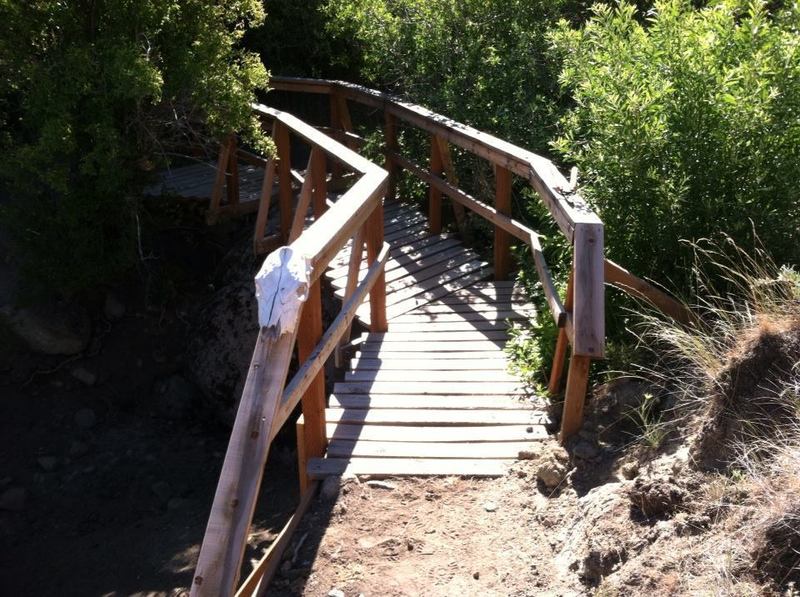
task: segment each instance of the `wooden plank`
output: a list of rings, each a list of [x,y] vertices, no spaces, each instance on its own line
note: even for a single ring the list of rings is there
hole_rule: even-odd
[[[276,121],[274,125],[274,141],[277,148],[280,219],[280,231],[283,238],[288,240],[292,222],[292,199],[293,195],[291,179],[291,150],[289,130],[284,124]]]
[[[603,224],[580,224],[575,226],[574,257],[573,270],[574,274],[573,287],[573,310],[572,315],[574,326],[573,354],[595,358],[603,358],[605,350],[604,271],[603,240]]]
[[[559,439],[562,444],[570,437],[579,431],[583,422],[583,413],[591,361],[589,357],[572,354],[570,361]]]
[[[231,147],[229,138],[226,138],[221,144],[217,164],[216,172],[211,194],[208,219],[209,223],[213,223],[216,216],[215,212],[219,209],[221,204],[222,190],[226,177],[227,168],[229,161]]]
[[[442,230],[442,196],[441,191],[432,184],[429,187],[428,219],[430,232],[433,234],[439,234]],[[443,174],[443,167],[440,146],[434,134],[430,138],[430,153],[429,170],[432,176],[439,177]],[[399,163],[398,156],[393,156],[395,163]]]
[[[557,395],[560,390],[569,342],[567,332],[565,328],[561,328],[558,333],[551,369],[548,387],[548,393],[553,396]],[[573,273],[570,269],[564,303],[565,308],[569,314],[572,310],[573,300]]]
[[[448,459],[518,459],[521,453],[536,453],[540,448],[542,442],[522,442],[472,443],[445,443],[441,444],[414,442],[378,442],[343,440],[335,440],[330,443],[327,454],[327,458],[403,458]]]
[[[403,329],[399,326],[407,324],[442,323],[483,322],[498,324],[508,321],[530,320],[535,316],[535,312],[521,310],[517,311],[513,310],[502,311],[488,310],[480,312],[471,310],[460,312],[422,313],[412,312],[392,318],[392,329]]]
[[[370,329],[374,332],[383,332],[388,329],[387,316],[387,297],[384,268],[381,268],[375,284],[371,288],[369,296],[370,322]],[[366,226],[367,259],[371,263],[376,262],[384,246],[383,217],[383,207],[380,203],[375,209],[367,221]]]
[[[496,331],[506,332],[508,327],[505,320],[493,321],[482,319],[477,319],[470,321],[461,320],[453,321],[441,321],[433,320],[423,321],[419,320],[415,321],[411,321],[393,320],[392,324],[391,333],[399,332],[404,333],[417,332],[422,333],[433,332]]]
[[[529,408],[530,403],[525,403],[515,396],[487,394],[475,395],[410,395],[406,394],[388,395],[339,395],[333,394],[330,400],[330,408],[371,409],[456,409],[461,410],[506,409],[517,410],[521,408]]]
[[[315,155],[319,150],[313,148],[309,160],[308,171],[310,175],[306,176],[300,191],[295,209],[294,216],[290,230],[288,239],[290,243],[297,239],[303,231],[305,224],[314,189],[314,181],[313,168],[317,159]]]
[[[404,393],[415,394],[470,394],[474,395],[486,393],[514,395],[525,395],[526,389],[518,382],[488,382],[484,383],[468,382],[418,382],[414,381],[398,382],[339,382],[335,384],[334,389],[335,394],[400,394]]]
[[[362,359],[379,359],[391,361],[398,360],[417,360],[421,358],[433,361],[445,360],[484,359],[493,359],[504,358],[504,353],[496,345],[492,345],[492,348],[486,350],[478,349],[473,351],[465,350],[458,352],[452,352],[436,351],[432,352],[422,351],[407,351],[376,348],[372,347],[360,348],[358,353]]]
[[[347,474],[358,475],[368,475],[372,477],[413,476],[417,477],[432,476],[493,477],[504,476],[514,460],[485,460],[451,459],[429,460],[425,459],[375,458],[328,459],[313,459],[309,464],[309,472],[316,479]]]
[[[456,188],[459,185],[448,142],[440,137],[434,137],[439,146],[440,153],[443,170],[449,183]],[[466,226],[466,213],[463,205],[456,202],[451,204],[459,232],[464,238],[469,240],[469,231]]]
[[[611,284],[633,296],[649,303],[657,308],[663,313],[681,323],[686,324],[692,323],[695,319],[691,311],[687,306],[653,285],[638,277],[612,261],[604,259],[604,276],[607,284]]]
[[[331,423],[398,426],[405,425],[430,426],[468,426],[499,425],[536,425],[545,423],[545,415],[532,410],[495,409],[491,410],[427,409],[369,409],[365,410],[328,408],[326,412],[327,420]]]
[[[298,507],[277,536],[265,551],[262,557],[236,592],[235,597],[249,597],[256,593],[260,587],[265,587],[270,583],[272,578],[279,568],[283,553],[290,544],[292,536],[316,495],[317,484],[315,481],[301,497]]]
[[[509,362],[502,352],[498,351],[497,356],[493,358],[471,359],[467,358],[459,359],[408,359],[400,360],[357,358],[351,362],[351,367],[355,370],[376,370],[389,371],[393,370],[408,371],[507,371]]]
[[[273,331],[261,330],[256,344],[219,479],[192,583],[191,594],[199,597],[233,594],[238,578],[244,551],[270,445],[270,432],[291,359],[296,335],[296,329],[277,337]]]
[[[415,343],[405,342],[371,342],[362,344],[358,349],[363,353],[367,352],[378,353],[390,352],[395,353],[413,353],[418,359],[424,354],[424,358],[442,358],[431,355],[438,353],[452,352],[463,356],[474,351],[500,353],[506,341],[478,341],[472,340],[456,342],[451,341]]]
[[[463,315],[478,314],[477,317],[497,317],[500,313],[511,312],[522,314],[535,314],[535,310],[532,305],[521,300],[517,301],[502,300],[495,302],[472,302],[460,299],[448,300],[446,296],[435,303],[423,305],[416,309],[397,316],[395,319],[400,319],[408,317],[419,317],[430,316],[436,318],[443,316],[461,317]]]
[[[366,343],[379,343],[385,345],[391,343],[396,343],[417,342],[421,343],[434,342],[453,342],[472,341],[495,340],[508,340],[508,333],[504,330],[466,331],[468,330],[446,331],[442,331],[432,330],[428,332],[402,332],[393,330],[392,332],[384,334],[370,334],[367,338]]]
[[[387,189],[386,199],[391,200],[395,199],[397,186],[397,167],[389,155],[398,150],[397,133],[397,125],[396,118],[388,113],[384,113],[384,130],[385,168],[389,174],[389,179]]]
[[[254,253],[259,254],[262,245],[265,239],[268,216],[270,208],[274,182],[276,173],[275,160],[270,158],[266,163],[265,171],[255,226],[253,242],[254,244]]]
[[[235,135],[231,135],[230,139],[231,147],[229,155],[228,171],[226,175],[226,192],[229,205],[237,205],[239,202],[239,174],[237,152],[237,140]]]
[[[412,267],[420,263],[424,260],[430,261],[434,256],[443,253],[457,253],[467,250],[456,240],[442,236],[443,237],[428,237],[425,241],[433,240],[434,241],[421,243],[410,250],[402,251],[397,247],[391,247],[390,252],[390,257],[386,267],[387,274],[394,270],[399,269],[403,275]],[[326,275],[331,279],[337,279],[347,275],[346,265],[340,265],[336,264]]]
[[[344,424],[327,423],[328,440],[348,439],[352,440],[406,442],[444,443],[457,442],[471,442],[480,443],[510,441],[529,441],[549,437],[544,425],[491,425],[462,427],[446,426],[429,426],[425,427],[405,426],[388,426]]]
[[[443,381],[464,382],[472,381],[479,382],[493,382],[497,381],[508,382],[518,382],[518,378],[503,370],[478,370],[474,371],[468,370],[414,370],[409,368],[405,370],[358,370],[346,372],[344,378],[344,382],[357,381],[405,381],[412,380],[416,382],[422,381],[445,382]]]

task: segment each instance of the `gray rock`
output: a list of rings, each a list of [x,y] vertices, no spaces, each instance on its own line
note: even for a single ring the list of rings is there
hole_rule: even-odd
[[[25,508],[27,500],[27,491],[21,487],[12,487],[0,494],[0,510],[15,511],[20,511]]]
[[[51,306],[47,308],[31,309],[24,308],[18,309],[8,306],[0,308],[0,320],[34,352],[52,355],[73,355],[82,352],[88,344],[91,336],[91,327],[88,317],[81,311],[75,309],[68,311],[62,308]]]
[[[552,490],[558,487],[565,479],[569,471],[569,455],[561,446],[552,446],[547,449],[537,470],[537,478],[543,483],[546,488]]]
[[[623,477],[628,480],[632,480],[638,475],[639,471],[639,465],[634,462],[630,462],[625,464],[621,467],[620,471]]]
[[[483,506],[484,510],[488,512],[495,512],[497,509],[497,504],[493,502],[486,502]]]
[[[330,476],[325,479],[322,484],[320,490],[321,499],[328,501],[334,501],[339,495],[341,479],[336,476]]]
[[[89,429],[95,426],[97,419],[95,412],[89,408],[84,408],[76,412],[74,419],[76,425],[82,429]]]
[[[333,589],[329,591],[328,596],[329,597],[345,597],[345,593],[341,590],[339,589]]]
[[[373,488],[383,489],[388,490],[392,490],[396,489],[396,486],[390,483],[376,480],[371,480],[366,482],[366,485]]]
[[[37,461],[40,467],[46,472],[51,472],[57,468],[58,464],[58,459],[54,457],[49,456],[38,457]]]
[[[125,315],[126,309],[125,305],[112,293],[108,292],[106,295],[104,305],[104,314],[106,318],[112,321],[120,319]]]
[[[191,415],[199,398],[199,392],[194,386],[180,375],[173,375],[158,383],[156,387],[157,399],[157,409],[160,415],[166,418],[174,420],[182,420]]]
[[[97,376],[92,372],[82,367],[77,367],[71,371],[72,377],[83,383],[88,386],[94,386],[97,380]]]
[[[585,440],[580,440],[575,446],[573,450],[573,455],[584,460],[591,460],[595,458],[599,455],[599,449],[596,443]]]

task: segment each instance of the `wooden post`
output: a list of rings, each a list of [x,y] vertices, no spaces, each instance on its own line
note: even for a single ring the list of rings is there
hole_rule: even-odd
[[[364,226],[357,231],[352,240],[350,258],[348,268],[348,275],[342,302],[345,304],[354,293],[358,285],[360,268],[363,258],[364,241],[365,237]],[[346,330],[334,353],[335,363],[337,367],[342,367],[342,360],[341,347],[350,340],[351,326],[347,326]]]
[[[292,199],[293,195],[292,188],[291,165],[291,151],[289,131],[285,125],[278,121],[275,122],[275,133],[274,140],[277,148],[278,160],[279,201],[280,215],[280,231],[281,237],[285,243],[288,239],[291,228],[292,220]]]
[[[335,90],[331,90],[329,97],[330,123],[330,127],[334,131],[332,135],[337,141],[341,141],[341,136],[338,132],[342,130],[341,118],[339,112],[339,102],[337,98],[337,94]],[[331,182],[336,189],[342,177],[342,167],[337,160],[332,160],[331,167]]]
[[[562,444],[571,436],[580,430],[583,420],[583,415],[591,358],[575,354],[574,349],[570,360],[563,412],[559,440]]]
[[[560,390],[563,373],[569,342],[566,327],[561,327],[559,330],[554,354],[551,373],[547,392],[551,395],[556,395]],[[573,273],[571,269],[570,271],[564,303],[564,308],[570,318],[572,314],[573,296]]]
[[[370,328],[372,332],[386,332],[388,328],[386,309],[386,297],[385,274],[382,269],[379,276],[370,292]],[[367,231],[366,236],[368,265],[374,263],[382,249],[384,241],[384,230],[383,205],[379,202],[366,222]]]
[[[391,152],[399,152],[397,137],[397,123],[396,116],[385,111],[384,115],[385,119],[384,130],[384,142],[386,154],[385,161],[385,168],[389,174],[387,190],[385,198],[387,202],[395,201],[397,192],[397,179],[398,169],[394,160],[391,156]]]
[[[306,461],[311,458],[324,456],[327,442],[325,414],[326,402],[324,368],[315,377],[302,399],[302,410],[304,422],[304,450],[303,454]],[[320,281],[318,280],[312,284],[299,321],[297,343],[299,364],[304,363],[313,352],[322,335],[322,311]],[[301,491],[305,490],[310,482],[305,471],[301,469],[300,476]]]
[[[438,146],[442,169],[449,184],[456,188],[459,186],[458,179],[452,159],[449,145],[446,139],[434,135],[434,141]],[[459,231],[466,240],[468,240],[468,231],[466,225],[466,208],[460,203],[450,201],[452,207],[456,223]]]
[[[511,237],[508,232],[495,225],[494,244],[494,271],[496,280],[505,280],[509,277],[511,263],[510,244]],[[511,209],[512,176],[510,170],[496,164],[495,168],[496,188],[495,207],[498,213],[511,216]]]
[[[272,192],[276,168],[274,159],[268,159],[265,168],[255,226],[253,241],[253,248],[256,255],[261,254],[264,250],[264,241],[268,220],[268,216],[270,208]]]
[[[230,144],[228,168],[226,175],[226,185],[228,205],[238,205],[240,196],[239,189],[238,160],[238,155],[237,140],[235,135],[230,135]]]
[[[307,469],[308,459],[306,441],[305,424],[304,415],[301,414],[296,424],[296,437],[299,481],[300,487],[300,492],[301,496],[305,494],[310,484],[310,481],[307,475]]]
[[[226,179],[231,147],[229,138],[226,138],[221,144],[217,164],[215,179],[212,189],[208,213],[207,214],[207,221],[210,225],[216,222],[221,204],[222,192],[222,188]]]
[[[429,192],[429,211],[428,216],[430,233],[434,234],[440,234],[442,229],[442,193],[434,185],[430,185]],[[430,142],[431,146],[430,163],[429,167],[431,174],[438,177],[442,175],[442,160],[439,145],[435,136],[431,136]]]
[[[312,176],[313,192],[313,212],[315,220],[319,218],[327,209],[327,159],[325,153],[321,151],[312,152],[310,163],[311,173],[307,172],[307,176]]]
[[[290,230],[288,241],[290,243],[297,239],[303,232],[307,214],[314,192],[315,169],[320,165],[318,155],[322,151],[318,148],[314,147],[309,158],[305,177],[301,187]]]

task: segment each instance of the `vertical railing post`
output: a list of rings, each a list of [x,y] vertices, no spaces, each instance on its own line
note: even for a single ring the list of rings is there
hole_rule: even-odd
[[[289,129],[282,123],[276,120],[275,127],[275,135],[274,139],[277,149],[278,165],[279,198],[280,220],[280,233],[284,243],[288,238],[292,223],[292,199],[293,195],[291,173],[291,151]]]
[[[384,112],[384,120],[385,168],[389,174],[387,186],[386,201],[393,201],[396,199],[397,187],[397,177],[398,171],[396,163],[392,156],[392,153],[399,153],[397,137],[397,121],[395,116],[388,112]]]
[[[226,176],[226,185],[228,205],[234,206],[238,205],[240,196],[239,189],[238,158],[238,151],[236,135],[234,133],[230,138],[230,148]]]
[[[567,353],[569,346],[569,340],[566,327],[559,328],[553,359],[551,373],[548,388],[548,394],[555,396],[560,391],[564,368],[566,361]],[[568,315],[568,319],[572,319],[573,296],[573,271],[570,269],[565,298],[563,304],[564,308]]]
[[[310,458],[323,457],[327,446],[327,440],[325,414],[326,400],[324,370],[317,374],[302,399],[303,429],[303,440],[305,448],[299,455],[299,465],[301,469],[299,472],[301,493],[306,491],[310,482],[304,465]],[[313,351],[322,336],[323,328],[320,280],[316,280],[310,287],[307,300],[303,307],[298,326],[297,346],[299,364],[304,363]]]
[[[339,108],[338,94],[334,86],[330,89],[329,100],[330,127],[333,131],[332,135],[337,141],[341,141],[341,135],[338,133],[342,130],[341,119]],[[342,167],[335,159],[332,163],[332,184],[336,189],[342,177]]]
[[[506,280],[509,275],[511,263],[510,246],[510,233],[495,225],[494,236],[494,271],[496,280]],[[495,165],[495,207],[499,213],[510,216],[511,210],[512,175],[510,171],[502,166]]]
[[[434,185],[430,185],[429,190],[429,209],[428,213],[429,229],[432,234],[440,234],[442,229],[442,194]],[[430,161],[429,168],[431,173],[437,177],[442,175],[443,171],[443,164],[439,144],[435,136],[430,136]]]
[[[583,412],[591,360],[603,358],[605,353],[604,287],[603,224],[596,220],[576,223],[573,238],[573,282],[572,286],[573,302],[572,309],[573,341],[562,418],[560,440],[563,442],[579,430],[582,424]]]
[[[315,220],[319,218],[327,209],[327,158],[324,152],[319,151],[314,154],[314,164],[312,164],[311,173],[313,177],[313,212]]]
[[[386,332],[388,328],[386,309],[386,298],[385,273],[382,269],[375,283],[370,291],[370,331],[375,332]],[[367,229],[366,235],[368,264],[373,264],[378,257],[384,242],[383,204],[379,201],[366,223]]]

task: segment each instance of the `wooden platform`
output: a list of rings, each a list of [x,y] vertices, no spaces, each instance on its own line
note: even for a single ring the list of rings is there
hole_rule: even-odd
[[[531,318],[533,310],[511,283],[486,281],[494,274],[486,262],[451,235],[429,235],[425,217],[412,207],[394,204],[385,208],[386,237],[392,248],[386,270],[389,331],[384,334],[364,334],[343,381],[336,383],[326,412],[329,444],[326,458],[309,460],[309,474],[314,478],[351,473],[377,477],[449,475],[470,476],[501,476],[519,456],[547,437],[541,401],[527,395],[524,387],[508,369],[504,349],[509,321]],[[346,247],[325,274],[339,297],[343,296],[350,250]],[[370,311],[366,303],[359,312],[359,319],[368,324]]]

